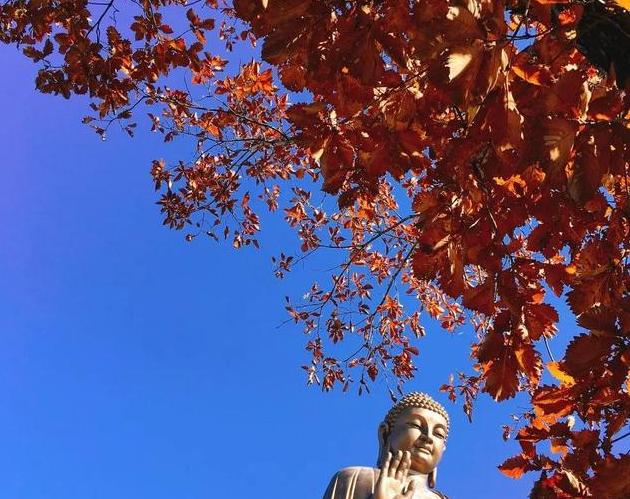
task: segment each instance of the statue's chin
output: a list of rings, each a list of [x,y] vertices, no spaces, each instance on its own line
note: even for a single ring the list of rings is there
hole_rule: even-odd
[[[434,467],[432,461],[429,456],[425,455],[414,456],[412,457],[411,470],[418,474],[422,474],[426,475],[430,473]]]

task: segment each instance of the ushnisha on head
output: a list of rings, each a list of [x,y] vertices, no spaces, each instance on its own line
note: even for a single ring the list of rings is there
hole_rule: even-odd
[[[406,395],[392,407],[379,427],[379,455],[377,465],[380,467],[387,453],[408,452],[411,458],[410,471],[427,477],[429,487],[435,487],[438,464],[444,451],[449,429],[449,417],[444,407],[426,393],[413,392]]]

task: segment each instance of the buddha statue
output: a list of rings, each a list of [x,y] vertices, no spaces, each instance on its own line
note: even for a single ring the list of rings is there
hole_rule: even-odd
[[[444,407],[428,395],[423,393],[413,392],[406,395],[391,408],[378,428],[379,452],[376,467],[354,467],[344,468],[334,475],[324,495],[324,499],[446,499],[446,496],[435,489],[438,464],[444,451],[449,428],[449,417]]]

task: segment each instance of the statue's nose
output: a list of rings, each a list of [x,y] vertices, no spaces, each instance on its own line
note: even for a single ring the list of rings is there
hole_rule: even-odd
[[[419,440],[422,442],[427,442],[425,443],[433,444],[433,440],[431,435],[427,432],[422,432],[418,439]]]

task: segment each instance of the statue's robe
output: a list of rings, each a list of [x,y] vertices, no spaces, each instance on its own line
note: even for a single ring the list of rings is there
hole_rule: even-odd
[[[334,475],[324,495],[323,499],[370,499],[375,489],[380,470],[376,468],[366,467],[349,467],[343,469]],[[447,499],[449,498],[436,490],[432,490],[436,498]]]

